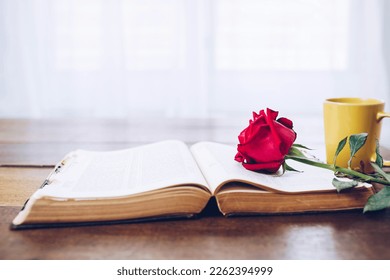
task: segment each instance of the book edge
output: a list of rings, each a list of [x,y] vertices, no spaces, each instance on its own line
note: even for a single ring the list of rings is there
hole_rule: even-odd
[[[78,227],[88,226],[111,225],[130,224],[134,223],[151,222],[166,221],[170,220],[191,219],[198,217],[199,214],[187,214],[183,215],[179,214],[177,215],[173,215],[157,217],[139,218],[134,219],[116,220],[102,221],[80,222],[58,223],[42,223],[26,224],[22,224],[16,225],[18,224],[11,223],[10,230],[19,230],[34,229],[55,228]]]

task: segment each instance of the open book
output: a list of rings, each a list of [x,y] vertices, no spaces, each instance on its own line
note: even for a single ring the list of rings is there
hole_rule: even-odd
[[[70,153],[56,166],[40,188],[33,194],[13,221],[11,229],[42,226],[54,226],[108,222],[123,222],[131,220],[173,217],[190,217],[199,213],[204,209],[210,198],[214,196],[221,212],[226,215],[274,214],[344,210],[362,208],[369,196],[373,194],[373,189],[363,185],[343,193],[337,193],[331,182],[334,174],[330,171],[293,162],[289,163],[303,173],[289,172],[282,174],[264,174],[246,170],[234,158],[236,147],[210,142],[199,142],[189,147],[183,142],[170,140],[124,150],[104,152],[77,150]]]

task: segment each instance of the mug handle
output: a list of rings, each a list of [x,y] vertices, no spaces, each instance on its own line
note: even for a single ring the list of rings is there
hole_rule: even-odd
[[[377,121],[381,121],[382,119],[386,117],[390,117],[390,113],[382,112],[378,112],[377,115]]]
[[[377,115],[377,119],[378,123],[380,121],[384,118],[389,117],[390,119],[390,113],[382,112],[378,112]],[[386,160],[384,160],[383,165],[383,166],[388,167],[390,167],[390,161]]]

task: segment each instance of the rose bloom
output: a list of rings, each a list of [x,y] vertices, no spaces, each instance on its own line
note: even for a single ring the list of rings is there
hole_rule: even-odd
[[[237,153],[235,157],[236,161],[241,162],[246,169],[254,171],[261,171],[273,173],[277,171],[284,162],[284,158],[288,153],[296,138],[296,134],[294,130],[292,121],[286,118],[281,118],[277,119],[278,112],[272,110],[267,108],[267,113],[261,110],[259,114],[253,112],[253,120],[249,120],[249,126],[242,131],[238,137],[239,143],[237,146]]]

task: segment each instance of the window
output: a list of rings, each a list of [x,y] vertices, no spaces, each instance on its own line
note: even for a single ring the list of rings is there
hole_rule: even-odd
[[[241,1],[237,0],[231,1],[222,0],[216,5],[215,26],[215,50],[216,70],[257,70],[294,71],[323,70],[343,70],[347,69],[348,49],[349,0],[331,1],[327,0],[319,1],[297,1],[283,0],[265,1],[249,0]]]
[[[317,0],[201,0],[197,1],[175,0],[129,0],[125,1],[77,0],[64,1],[60,0],[27,0],[22,4],[18,1],[0,0],[0,115],[26,117],[104,117],[117,118],[138,116],[199,117],[221,117],[248,116],[248,112],[268,107],[283,111],[285,115],[301,115],[320,116],[322,100],[330,96],[366,96],[388,99],[388,77],[385,55],[389,55],[384,43],[390,41],[385,35],[384,13],[388,8],[383,1]]]

